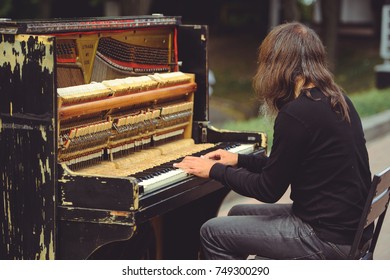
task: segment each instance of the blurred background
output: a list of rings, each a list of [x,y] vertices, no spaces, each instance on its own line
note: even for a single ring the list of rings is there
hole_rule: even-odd
[[[388,159],[390,143],[390,87],[378,87],[375,66],[383,64],[384,60],[380,53],[382,10],[384,4],[390,4],[390,0],[167,0],[68,0],[64,1],[54,0],[0,0],[0,18],[23,19],[35,19],[141,15],[157,13],[172,16],[182,16],[182,24],[204,24],[209,26],[209,66],[211,70],[209,77],[211,86],[209,103],[211,124],[219,128],[246,131],[265,131],[268,136],[269,151],[272,144],[273,130],[273,121],[258,115],[259,104],[254,97],[252,87],[252,78],[256,72],[258,47],[269,30],[275,25],[289,21],[300,21],[315,29],[322,39],[327,50],[331,69],[334,74],[336,82],[345,90],[354,103],[357,110],[363,119],[363,125],[372,123],[374,127],[379,127],[376,117],[386,113],[385,118],[379,118],[383,130],[376,130],[378,137],[369,139],[368,144],[372,172],[378,172],[388,165]],[[376,259],[389,259],[390,223],[387,218],[376,251]],[[225,215],[232,205],[239,203],[248,203],[247,199],[231,193],[226,199],[220,211],[221,215]],[[288,192],[280,201],[289,203]],[[386,83],[390,85],[390,77]]]
[[[381,0],[213,0],[70,0],[65,1],[47,0],[0,0],[0,18],[27,19],[143,15],[156,13],[182,17],[182,24],[208,24],[210,33],[209,48],[210,83],[212,87],[210,94],[210,120],[216,127],[240,130],[265,130],[272,138],[272,125],[269,120],[257,117],[259,105],[254,98],[252,88],[252,78],[256,70],[257,62],[257,48],[269,30],[275,25],[288,21],[300,21],[314,28],[322,38],[328,53],[330,65],[336,80],[352,99],[362,117],[368,116],[390,109],[390,88],[378,89],[376,83],[375,66],[384,62],[379,53],[382,6],[387,1]]]

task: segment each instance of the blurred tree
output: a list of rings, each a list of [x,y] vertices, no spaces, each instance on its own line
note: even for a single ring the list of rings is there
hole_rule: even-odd
[[[336,64],[337,46],[339,18],[340,18],[341,0],[322,0],[321,3],[322,28],[322,33],[324,44],[327,50],[328,57],[330,69],[334,71]]]
[[[40,8],[38,10],[38,18],[50,18],[51,16],[52,0],[33,0],[37,2],[38,2]]]
[[[8,17],[17,19],[20,18],[49,18],[51,15],[51,8],[52,0],[2,0],[0,4],[0,17]]]
[[[300,12],[298,6],[297,0],[282,0],[282,9],[283,17],[286,22],[299,21],[300,19]]]
[[[52,18],[65,18],[88,17],[98,17],[104,15],[104,10],[103,6],[104,2],[103,0],[90,0],[84,1],[76,0],[58,1],[51,0],[52,4],[51,13]]]
[[[153,0],[90,0],[97,4],[103,4],[105,11],[105,15],[110,16],[125,16],[142,15],[146,15],[150,14],[150,11]]]
[[[150,14],[150,8],[152,4],[153,0],[120,0],[121,3],[123,8],[123,15],[145,15]]]
[[[300,21],[306,24],[310,24],[309,25],[313,22],[314,12],[314,4],[315,0],[298,0],[297,5],[298,3],[298,8],[300,12]]]
[[[382,12],[382,8],[385,2],[385,0],[371,0],[371,9],[373,14],[374,24],[374,34],[376,39],[379,39],[381,35],[381,30]]]
[[[106,0],[89,0],[85,1],[75,0],[60,1],[48,0],[0,0],[0,17],[6,17],[14,19],[31,18],[40,18],[63,17],[97,16],[103,16],[100,13],[100,8]]]
[[[0,4],[0,17],[7,17],[7,16],[12,8],[12,0],[2,0],[2,2]]]

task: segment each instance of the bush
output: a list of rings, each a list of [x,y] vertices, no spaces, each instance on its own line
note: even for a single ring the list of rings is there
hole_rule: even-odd
[[[366,92],[357,93],[349,96],[356,107],[356,109],[362,118],[366,117],[382,112],[386,110],[390,110],[390,89],[385,89],[381,90],[373,89]],[[270,150],[272,144],[273,138],[273,120],[266,118],[259,117],[244,121],[235,121],[227,122],[222,125],[222,128],[231,130],[242,131],[257,131],[266,132],[268,139],[268,150]]]
[[[373,115],[386,110],[390,110],[390,89],[376,90],[378,89],[373,89],[363,93],[357,93],[350,96],[351,99],[354,104],[356,109],[362,118]]]

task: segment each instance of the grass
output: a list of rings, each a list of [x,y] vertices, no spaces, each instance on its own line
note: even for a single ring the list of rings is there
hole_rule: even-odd
[[[259,118],[253,118],[249,120],[245,121],[233,121],[227,122],[222,125],[222,128],[230,130],[239,131],[256,131],[265,132],[267,136],[267,142],[268,150],[269,150],[272,144],[273,140],[273,121],[270,119],[257,117]]]
[[[386,110],[390,110],[390,88],[380,90],[376,89],[372,89],[364,92],[356,93],[350,96],[350,97],[356,108],[356,109],[362,118],[370,116]]]
[[[365,92],[356,93],[350,96],[351,99],[354,104],[356,109],[361,117],[362,118],[370,116],[381,112],[390,109],[390,88],[388,89],[381,89],[383,90],[372,89]],[[222,128],[231,130],[242,131],[259,131],[267,133],[268,143],[268,150],[271,146],[273,141],[273,120],[266,118],[256,117],[245,121],[233,121],[227,122],[222,125]]]

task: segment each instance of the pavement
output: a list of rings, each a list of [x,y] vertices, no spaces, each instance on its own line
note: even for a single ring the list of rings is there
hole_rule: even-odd
[[[389,110],[379,114],[362,120],[364,130],[367,143],[367,147],[369,155],[371,172],[374,174],[378,173],[386,168],[390,166],[390,110]],[[390,260],[390,210],[388,210],[376,247],[374,254],[374,260]],[[225,216],[231,207],[237,204],[248,203],[262,203],[257,200],[241,196],[233,192],[229,193],[221,207],[219,212],[219,216]],[[287,203],[291,202],[289,196],[290,192],[287,191],[284,196],[280,199],[278,203]],[[218,116],[220,122],[223,118],[218,112],[213,111],[213,107],[210,107],[210,111],[211,121],[213,116]]]
[[[368,140],[367,146],[370,159],[370,165],[372,174],[380,173],[379,172],[390,166],[390,130],[387,130],[387,133],[369,141]],[[374,259],[383,260],[390,260],[390,210],[388,209],[382,228],[378,241],[374,254]]]

